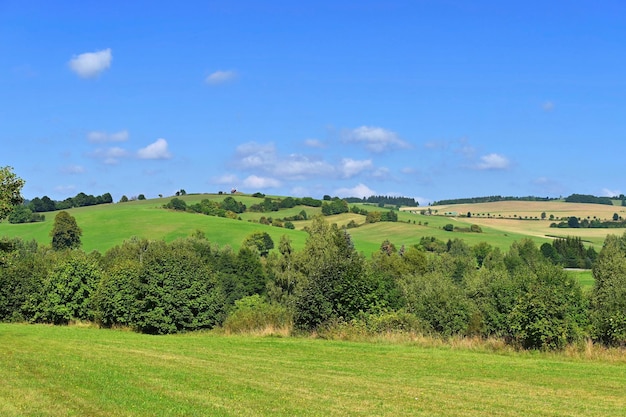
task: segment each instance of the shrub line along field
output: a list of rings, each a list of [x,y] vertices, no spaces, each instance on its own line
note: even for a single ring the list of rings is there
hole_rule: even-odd
[[[623,416],[626,408],[626,376],[623,360],[583,359],[537,352],[505,352],[498,354],[482,349],[456,349],[448,347],[424,347],[414,343],[374,343],[331,341],[318,339],[215,335],[209,332],[156,337],[127,332],[69,326],[0,324],[0,414],[7,417],[34,416],[289,416],[297,415],[318,416],[486,416]]]

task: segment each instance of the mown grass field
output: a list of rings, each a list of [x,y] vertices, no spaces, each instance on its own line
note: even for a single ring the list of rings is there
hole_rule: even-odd
[[[0,415],[7,417],[28,416],[560,416],[623,416],[626,409],[626,362],[623,358],[585,359],[556,354],[503,352],[495,353],[479,348],[425,347],[412,343],[330,341],[317,339],[217,335],[205,333],[155,337],[128,332],[76,327],[59,327],[36,325],[0,324]]]

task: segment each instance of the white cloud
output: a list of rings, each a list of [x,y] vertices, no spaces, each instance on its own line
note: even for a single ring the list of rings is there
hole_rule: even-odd
[[[340,170],[344,178],[349,178],[353,177],[366,170],[372,169],[373,165],[371,159],[365,160],[356,160],[349,158],[342,158],[340,165]]]
[[[324,161],[310,158],[306,156],[296,154],[292,154],[279,162],[276,166],[271,169],[273,175],[293,180],[303,179],[313,177],[331,174],[335,169],[329,164]]]
[[[264,145],[251,142],[237,146],[236,153],[237,165],[241,168],[247,170],[258,170],[275,177],[292,180],[300,180],[315,176],[324,175],[335,172],[334,167],[322,160],[298,154],[293,154],[286,156],[279,156],[274,145],[272,143]]]
[[[230,70],[228,71],[216,71],[206,77],[205,82],[210,85],[217,85],[226,83],[233,80],[237,78],[237,72]]]
[[[73,57],[68,64],[71,70],[83,78],[92,78],[97,76],[110,67],[112,59],[112,53],[110,48],[104,50],[93,52],[84,53]]]
[[[475,167],[480,170],[498,170],[507,169],[510,165],[510,161],[505,157],[499,154],[495,153],[490,153],[492,154],[485,155],[480,158],[481,162]]]
[[[356,197],[360,198],[367,197],[374,195],[377,193],[365,185],[361,183],[352,188],[342,188],[335,190],[335,194],[340,197]]]
[[[119,159],[128,157],[129,153],[125,149],[118,147],[112,147],[108,148],[99,148],[94,151],[89,155],[97,159],[101,159],[105,164],[110,165],[114,165],[119,163]]]
[[[144,148],[138,150],[137,154],[140,159],[167,159],[171,158],[171,154],[168,150],[168,144],[166,140],[162,138],[159,138],[153,143],[149,145]]]
[[[87,133],[87,137],[88,141],[93,143],[116,142],[121,142],[129,140],[129,135],[128,131],[124,130],[114,133],[109,133],[101,131],[92,131]]]
[[[69,165],[61,168],[61,173],[71,175],[84,173],[85,171],[84,167],[77,165]]]
[[[281,182],[273,178],[261,177],[254,175],[248,176],[243,182],[243,186],[247,188],[255,189],[276,188],[281,186]]]
[[[239,179],[236,175],[232,174],[225,174],[221,176],[214,178],[212,182],[216,184],[235,186],[239,183]]]
[[[324,143],[317,139],[306,139],[304,143],[305,143],[306,146],[313,148],[325,148],[326,146]]]
[[[380,167],[375,170],[371,173],[371,177],[375,178],[379,180],[392,180],[393,178],[391,172],[388,168],[384,167]]]
[[[396,133],[386,129],[378,127],[364,126],[346,132],[344,132],[344,139],[348,142],[355,142],[364,143],[367,149],[373,152],[379,153],[391,148],[408,148],[409,144],[399,138]]]
[[[277,157],[275,148],[272,143],[264,145],[253,142],[249,142],[238,146],[236,149],[236,157],[238,160],[238,164],[244,169],[255,169],[260,168],[267,169],[275,165]]]
[[[607,188],[603,188],[602,192],[603,194],[603,196],[610,197],[618,196],[623,193],[622,192],[618,190],[612,190]]]

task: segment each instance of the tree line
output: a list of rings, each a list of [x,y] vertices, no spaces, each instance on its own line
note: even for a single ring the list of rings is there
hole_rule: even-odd
[[[598,197],[593,195],[581,194],[573,194],[565,198],[565,202],[580,203],[602,204],[607,205],[613,205],[613,200],[609,197]],[[622,200],[623,202],[623,197]]]
[[[35,213],[65,210],[72,208],[103,204],[108,204],[114,202],[110,193],[105,193],[99,196],[90,195],[80,192],[75,196],[61,201],[51,200],[48,196],[36,197],[29,201],[25,202],[26,207]]]
[[[529,196],[524,197],[506,196],[494,195],[496,196],[491,196],[464,198],[440,200],[432,203],[433,206],[442,205],[465,204],[505,201],[550,201],[559,200],[560,198]],[[620,200],[622,206],[626,206],[626,198],[623,194],[613,197],[601,197],[585,194],[572,194],[564,199],[565,202],[601,204],[608,205],[613,205],[613,200]]]
[[[593,265],[595,285],[592,291],[585,293],[574,279],[530,240],[515,242],[506,252],[483,242],[472,247],[459,239],[442,242],[434,238],[423,238],[419,245],[397,248],[387,239],[370,258],[356,251],[348,232],[317,215],[307,229],[309,235],[303,250],[295,250],[286,236],[274,247],[271,237],[260,232],[248,237],[239,250],[214,245],[199,231],[188,237],[170,243],[132,238],[102,254],[98,252],[85,253],[79,249],[56,249],[17,239],[0,240],[0,320],[64,324],[74,320],[94,321],[105,327],[127,326],[143,333],[164,334],[214,328],[220,326],[252,326],[259,323],[278,325],[289,323],[299,332],[321,331],[333,326],[358,326],[372,332],[409,331],[443,336],[462,335],[501,338],[514,346],[533,349],[557,349],[586,338],[608,345],[626,345],[626,236],[608,236]],[[579,242],[558,244],[576,247]]]
[[[379,196],[372,195],[372,196],[360,198],[356,197],[351,197],[344,199],[349,203],[367,203],[372,204],[391,205],[399,207],[402,206],[416,207],[420,204],[413,198],[398,196],[391,196],[377,195]]]
[[[323,201],[312,199],[308,197],[302,198],[287,197],[280,199],[263,197],[263,202],[254,204],[249,207],[231,196],[227,196],[220,202],[204,198],[200,203],[187,204],[183,199],[176,197],[162,206],[166,209],[189,212],[234,219],[240,219],[239,214],[246,212],[274,212],[284,209],[295,207],[299,205],[313,207],[321,207],[321,215],[328,216],[351,212],[366,216],[365,223],[373,223],[381,221],[397,222],[398,218],[397,213],[390,209],[382,211],[369,211],[355,206],[349,207],[347,201],[336,197],[327,199]],[[277,219],[270,218],[264,216],[260,218],[259,223],[294,229],[293,221],[306,220],[309,216],[303,208],[298,214]],[[357,227],[356,222],[352,221],[352,227]]]

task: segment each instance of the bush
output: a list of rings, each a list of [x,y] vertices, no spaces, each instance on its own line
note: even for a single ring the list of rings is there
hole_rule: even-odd
[[[41,290],[40,301],[36,308],[37,312],[35,316],[35,321],[57,324],[67,324],[72,320],[93,320],[92,295],[100,279],[102,273],[96,261],[83,253],[75,251],[68,253],[67,258],[58,263],[45,280]]]
[[[95,292],[93,299],[94,315],[96,322],[105,327],[122,326],[132,326],[136,320],[137,316],[137,305],[136,296],[138,291],[140,267],[140,263],[134,260],[128,260],[120,259],[112,266],[111,270],[104,274]]]
[[[513,339],[523,347],[529,349],[540,349],[544,350],[564,348],[567,344],[581,339],[587,324],[587,306],[579,284],[561,268],[553,265],[539,265],[535,276],[528,276],[521,296],[508,317]]]
[[[164,207],[168,209],[171,209],[179,211],[186,211],[187,206],[185,201],[181,199],[177,198],[173,198]]]
[[[454,226],[451,224],[445,224],[447,225],[443,226],[443,230],[447,231],[451,231],[450,232],[454,230]]]
[[[271,304],[262,299],[258,294],[242,298],[236,301],[233,309],[227,317],[223,326],[226,331],[232,333],[243,333],[259,331],[269,329],[279,330],[291,328],[292,318],[284,306],[277,304]]]

